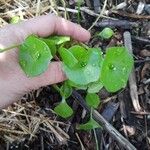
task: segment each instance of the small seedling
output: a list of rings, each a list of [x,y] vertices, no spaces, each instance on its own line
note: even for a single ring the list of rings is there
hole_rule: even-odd
[[[11,18],[10,22],[11,24],[15,24],[19,22],[21,21],[19,20],[21,20],[19,16],[15,16]]]
[[[98,35],[100,38],[105,39],[109,39],[114,35],[114,31],[110,28],[107,27],[103,29]]]
[[[47,70],[49,64],[54,58],[56,55],[62,62],[62,67],[68,79],[61,87],[54,85],[54,88],[58,90],[62,98],[61,102],[54,108],[55,113],[63,118],[67,118],[73,115],[73,110],[68,104],[69,98],[72,92],[73,88],[79,89],[83,89],[87,91],[86,102],[89,107],[91,107],[91,113],[89,121],[86,123],[78,126],[79,129],[90,130],[95,128],[99,128],[100,126],[92,117],[92,110],[97,108],[100,103],[100,97],[95,93],[98,93],[100,89],[104,88],[111,92],[116,92],[126,86],[130,72],[131,72],[133,64],[133,58],[132,56],[125,47],[110,47],[106,49],[106,54],[102,53],[100,48],[90,48],[86,45],[81,43],[75,44],[71,41],[70,37],[66,36],[51,36],[47,38],[40,38],[33,35],[29,35],[25,40],[19,47],[19,62],[21,67],[28,77],[32,77],[37,76],[43,73]],[[98,35],[105,39],[111,38],[114,33],[110,28],[106,28]],[[8,48],[0,51],[1,52],[10,49]]]

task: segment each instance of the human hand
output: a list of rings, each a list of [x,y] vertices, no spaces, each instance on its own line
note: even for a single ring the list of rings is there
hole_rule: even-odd
[[[0,108],[3,108],[14,102],[24,94],[29,91],[34,89],[38,89],[40,87],[64,81],[66,78],[61,68],[61,63],[59,62],[53,62],[49,64],[49,67],[46,72],[37,77],[29,78],[24,73],[19,65],[18,60],[18,51],[17,49],[13,49],[2,53],[0,53]],[[51,35],[51,34],[66,35],[70,36],[74,39],[83,42],[88,41],[90,38],[90,33],[78,25],[61,18],[48,14],[49,15],[42,16],[25,21],[18,24],[12,25],[8,25],[3,28],[0,29],[0,48],[4,48],[12,46],[23,42],[23,41],[28,35],[33,34],[37,35],[41,37],[45,37]]]

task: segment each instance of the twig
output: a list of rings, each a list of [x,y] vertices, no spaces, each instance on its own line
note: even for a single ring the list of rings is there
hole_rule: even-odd
[[[141,109],[139,102],[137,88],[136,81],[135,72],[135,68],[133,68],[132,72],[129,78],[130,93],[132,101],[133,106],[136,111],[140,111]],[[126,31],[123,36],[124,36],[124,44],[127,49],[128,49],[131,54],[133,54],[131,39],[131,35],[130,32]]]
[[[93,117],[99,124],[103,126],[103,127],[117,142],[124,148],[130,150],[136,150],[136,148],[126,139],[109,123],[100,115],[98,111],[94,110],[93,113]],[[80,103],[79,104],[89,112],[90,112],[90,108],[86,105],[85,101],[82,97],[77,91],[73,91],[73,94],[72,95],[75,99],[76,100]]]
[[[36,10],[36,15],[34,16],[39,16],[40,14],[40,12],[41,0],[38,0],[37,3],[36,7],[37,5]]]
[[[140,44],[150,44],[150,40],[142,37],[133,36],[131,37],[132,39],[133,40],[137,42],[140,42]]]
[[[44,146],[43,137],[41,134],[40,139],[41,143],[40,141],[41,144],[41,150],[44,150]]]
[[[92,17],[97,17],[100,15],[98,14],[93,11],[89,9],[87,8],[89,7],[80,7],[80,11],[81,11],[88,14],[89,15],[94,16]],[[66,11],[69,12],[76,14],[78,13],[78,10],[69,8],[66,8]],[[101,17],[114,20],[118,20],[117,19],[107,16],[102,15]],[[65,8],[60,6],[58,6],[58,10],[65,11]]]
[[[81,150],[85,150],[84,146],[78,134],[76,132],[75,134],[76,136],[79,141],[79,142],[81,146]]]
[[[98,137],[97,139],[96,129],[93,129],[95,139],[96,145],[96,150],[99,150]]]
[[[58,8],[57,6],[58,10],[65,11],[65,10],[72,13],[78,13],[78,10],[69,8],[66,8],[66,9],[63,7],[58,6]]]
[[[150,15],[145,16],[147,15],[140,15],[132,14],[125,12],[117,11],[113,10],[109,13],[111,14],[112,13],[122,16],[130,18],[139,19],[150,19]]]
[[[143,63],[150,62],[150,58],[145,58],[147,59],[139,60],[135,60],[135,63]]]
[[[106,7],[107,3],[108,0],[105,0],[104,3],[103,7],[99,15],[95,21],[92,25],[88,30],[90,31],[95,25],[99,19],[100,19],[104,12]]]
[[[134,22],[131,22],[127,20],[118,20],[107,19],[103,20],[101,22],[97,22],[96,25],[96,26],[101,27],[107,27],[105,26],[110,27],[119,27],[120,29],[120,26],[122,30],[122,28],[126,29],[129,29],[133,27],[138,27],[138,23]]]
[[[145,81],[142,82],[145,84],[149,84],[150,82],[150,78]]]

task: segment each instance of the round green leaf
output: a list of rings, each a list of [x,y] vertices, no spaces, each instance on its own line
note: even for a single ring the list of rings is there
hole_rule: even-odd
[[[66,65],[63,62],[63,68],[69,80],[70,80],[76,84],[83,85],[85,85],[91,82],[94,82],[98,80],[100,76],[100,68],[102,63],[103,57],[102,59],[102,54],[99,49],[95,48],[88,50],[88,56],[86,57],[86,61],[88,62],[80,62],[72,68],[70,68]]]
[[[59,49],[59,53],[63,61],[67,66],[71,68],[75,66],[78,62],[78,61],[70,51],[62,47]]]
[[[110,28],[107,27],[103,29],[98,35],[99,36],[103,39],[107,39],[111,38],[114,34],[113,30]]]
[[[80,124],[77,128],[77,129],[84,130],[89,130],[97,128],[101,128],[101,127],[95,120],[91,118],[88,122],[84,124]]]
[[[21,66],[24,71],[28,76],[33,77],[38,75],[42,73],[47,69],[51,59],[52,59],[52,56],[49,48],[46,43],[41,40],[37,37],[33,35],[29,35],[25,40],[23,44],[21,44],[19,52],[19,62]]]
[[[103,63],[101,74],[101,81],[105,88],[110,92],[115,92],[126,86],[128,78],[133,66],[133,58],[132,56],[125,47],[109,47],[106,52],[106,56]]]
[[[91,107],[96,108],[98,107],[100,103],[100,99],[98,95],[94,93],[89,93],[86,95],[86,99],[85,97],[87,105]]]
[[[70,117],[73,113],[73,111],[71,107],[65,102],[67,101],[63,101],[55,107],[54,110],[56,114],[64,118],[66,118]]]

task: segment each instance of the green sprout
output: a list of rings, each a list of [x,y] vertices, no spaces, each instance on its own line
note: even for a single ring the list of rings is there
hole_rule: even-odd
[[[110,28],[107,27],[103,29],[98,35],[100,38],[105,39],[109,39],[114,35],[114,31]]]

